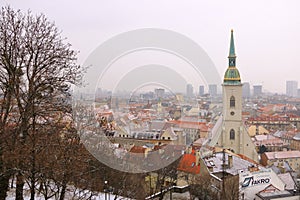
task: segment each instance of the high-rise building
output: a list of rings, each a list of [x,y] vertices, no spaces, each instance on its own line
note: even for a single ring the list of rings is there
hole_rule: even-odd
[[[258,97],[256,96],[261,96],[262,94],[262,85],[253,85],[253,96]]]
[[[250,96],[250,84],[248,82],[244,82],[242,88],[242,96],[245,98],[249,98]]]
[[[291,97],[295,97],[297,96],[298,82],[296,81],[286,81],[286,95]]]
[[[215,84],[210,84],[208,85],[209,89],[209,93],[211,97],[213,97],[217,96],[217,85]]]
[[[199,87],[199,96],[203,96],[204,94],[204,87],[205,86],[201,85]]]
[[[165,89],[161,88],[156,88],[155,91],[155,95],[157,99],[159,99],[163,98],[163,97],[165,93]]]
[[[244,155],[258,162],[258,155],[256,151],[255,147],[249,135],[245,126],[242,119],[242,86],[241,81],[240,74],[236,66],[236,58],[233,35],[233,31],[231,31],[230,47],[228,59],[229,59],[229,65],[225,73],[223,82],[222,86],[223,92],[223,114],[220,118],[215,125],[213,129],[212,138],[210,142],[210,146],[217,146],[225,149],[229,149],[235,153]]]
[[[192,84],[187,84],[186,89],[186,96],[189,98],[193,97],[193,88]]]

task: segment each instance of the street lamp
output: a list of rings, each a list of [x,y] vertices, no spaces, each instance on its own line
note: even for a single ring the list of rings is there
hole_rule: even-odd
[[[104,182],[104,190],[105,196],[105,200],[107,200],[107,190],[108,186],[107,188],[108,181],[106,179]]]

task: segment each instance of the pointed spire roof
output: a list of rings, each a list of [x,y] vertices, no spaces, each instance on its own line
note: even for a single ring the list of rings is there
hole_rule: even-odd
[[[222,82],[226,85],[239,85],[241,84],[241,80],[239,72],[237,68],[236,67],[236,61],[235,48],[234,43],[233,30],[231,30],[231,33],[230,46],[228,60],[229,58],[229,64],[228,68],[225,73],[224,78],[224,82]]]
[[[233,34],[233,29],[231,29],[231,35],[230,44],[229,57],[235,57],[236,56],[235,53],[234,39]]]

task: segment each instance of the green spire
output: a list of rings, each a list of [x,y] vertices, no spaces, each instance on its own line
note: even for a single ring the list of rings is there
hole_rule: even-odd
[[[230,46],[228,60],[229,58],[229,67],[235,67],[236,65],[236,61],[235,48],[234,43],[233,30],[231,30],[231,33]]]
[[[235,50],[234,41],[233,32],[233,28],[231,31],[230,47],[229,57],[235,57]]]
[[[227,85],[239,85],[241,84],[241,80],[239,72],[237,68],[236,67],[236,61],[235,48],[234,43],[233,30],[231,30],[230,48],[229,53],[228,60],[229,58],[229,66],[225,73],[224,78],[224,84]]]

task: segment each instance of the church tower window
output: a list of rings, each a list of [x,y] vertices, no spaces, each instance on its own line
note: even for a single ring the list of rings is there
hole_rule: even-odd
[[[235,140],[235,132],[232,128],[230,131],[230,140]]]
[[[232,96],[230,98],[230,107],[235,107],[235,98],[236,97]]]

